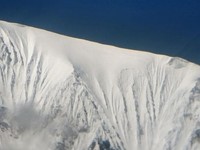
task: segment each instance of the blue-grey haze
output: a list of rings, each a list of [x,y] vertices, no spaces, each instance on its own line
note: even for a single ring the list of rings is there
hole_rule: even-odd
[[[2,20],[16,22],[41,28],[74,37],[86,39],[102,43],[128,48],[151,51],[151,52],[164,54],[181,57],[200,64],[200,0],[56,0],[0,0],[0,19]]]

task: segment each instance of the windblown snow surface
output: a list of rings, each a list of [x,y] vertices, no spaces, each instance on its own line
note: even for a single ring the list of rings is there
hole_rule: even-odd
[[[0,21],[0,149],[3,150],[115,150],[200,150],[200,68],[199,66],[179,58],[175,58],[143,52],[118,48],[64,36],[42,30],[16,24],[7,23]]]

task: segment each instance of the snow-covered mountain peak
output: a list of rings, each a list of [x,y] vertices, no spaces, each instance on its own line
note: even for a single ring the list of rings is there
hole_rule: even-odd
[[[175,149],[198,149],[200,137],[200,120],[199,116],[200,112],[200,67],[194,64],[180,58],[176,58],[144,52],[124,49],[73,38],[34,28],[0,21],[0,130],[0,149],[11,150],[33,150],[37,149],[58,150],[75,149],[104,150],[136,149],[140,150]]]

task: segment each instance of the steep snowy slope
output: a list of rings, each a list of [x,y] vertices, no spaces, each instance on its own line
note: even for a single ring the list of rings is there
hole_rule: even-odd
[[[123,49],[72,38],[41,30],[16,24],[0,22],[0,149],[5,150],[96,150],[189,150],[199,150],[200,144],[200,67],[179,58],[174,58],[143,52]]]

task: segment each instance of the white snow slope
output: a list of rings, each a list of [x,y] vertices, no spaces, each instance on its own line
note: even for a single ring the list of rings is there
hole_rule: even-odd
[[[118,48],[64,36],[42,30],[16,24],[8,23],[1,21],[0,24],[0,150],[7,150],[103,150],[200,150],[200,68],[199,66],[179,58],[175,58],[143,52]]]

